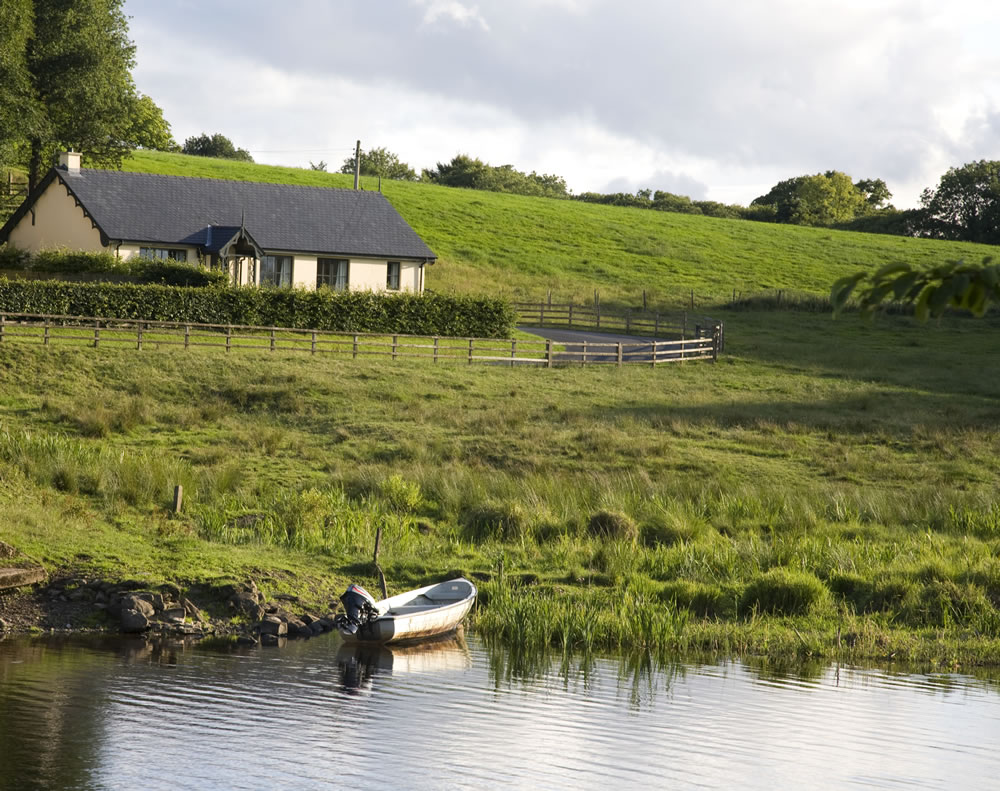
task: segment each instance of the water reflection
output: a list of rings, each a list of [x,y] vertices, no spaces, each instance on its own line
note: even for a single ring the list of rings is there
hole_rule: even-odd
[[[459,632],[439,639],[408,645],[379,645],[343,643],[335,654],[342,689],[349,691],[371,691],[376,677],[413,673],[432,673],[438,671],[464,671],[472,666],[472,658],[463,634]]]
[[[101,638],[94,640],[27,639],[0,641],[0,789],[155,789],[477,788],[522,787],[581,789],[672,787],[810,788],[881,787],[989,787],[1000,773],[995,743],[1000,731],[1000,691],[995,670],[978,678],[952,674],[919,674],[818,664],[786,665],[757,660],[660,663],[643,652],[624,657],[512,652],[469,636],[430,644],[384,648],[342,645],[335,637],[290,642],[281,650],[216,643],[167,643]]]

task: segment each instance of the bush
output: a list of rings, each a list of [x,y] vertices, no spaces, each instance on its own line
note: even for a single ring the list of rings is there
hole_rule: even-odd
[[[504,337],[511,333],[516,315],[509,302],[501,298],[402,293],[314,291],[295,289],[212,287],[9,280],[0,277],[0,310],[13,313],[47,314],[198,323],[269,326],[349,332],[397,333],[451,336]]]
[[[518,541],[527,537],[531,531],[530,522],[520,505],[513,503],[502,503],[488,502],[464,510],[460,519],[470,538],[477,541],[493,540],[504,541]]]
[[[863,614],[894,611],[898,609],[909,594],[913,584],[900,580],[869,580],[852,573],[838,573],[831,575],[828,583],[830,590],[844,601],[853,605],[855,612]]]
[[[0,268],[5,269],[57,274],[68,274],[113,275],[118,280],[126,280],[138,283],[154,283],[183,286],[222,286],[228,283],[228,275],[220,270],[209,270],[195,263],[170,260],[153,260],[136,257],[122,260],[110,252],[88,252],[59,249],[41,251],[33,255],[6,244],[0,247]]]
[[[595,537],[635,541],[638,537],[639,531],[634,521],[626,515],[620,512],[600,511],[590,518],[587,528],[589,534]]]
[[[704,584],[687,580],[676,580],[665,584],[659,594],[660,600],[665,604],[690,610],[694,615],[706,618],[727,618],[732,616],[735,600],[733,596],[720,586]]]
[[[791,571],[783,568],[776,568],[753,580],[746,588],[741,601],[741,609],[745,614],[755,609],[757,612],[778,615],[803,615],[808,613],[813,607],[829,597],[829,592],[822,582],[813,575],[808,573]]]

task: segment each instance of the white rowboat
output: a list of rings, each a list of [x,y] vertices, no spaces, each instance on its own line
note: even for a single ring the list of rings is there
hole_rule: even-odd
[[[375,618],[362,624],[354,631],[340,627],[340,632],[346,642],[390,643],[423,639],[448,633],[456,629],[470,610],[475,600],[477,591],[473,583],[463,577],[398,594],[375,603],[377,614]]]

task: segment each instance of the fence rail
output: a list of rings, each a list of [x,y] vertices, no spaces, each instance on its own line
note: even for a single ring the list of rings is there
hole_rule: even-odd
[[[551,326],[608,331],[619,331],[627,335],[647,335],[658,338],[666,336],[680,340],[710,338],[718,331],[722,346],[720,350],[724,350],[724,327],[722,322],[712,317],[686,312],[664,312],[635,309],[617,310],[603,309],[600,304],[588,305],[540,301],[536,302],[515,302],[514,306],[520,316],[521,323],[541,326]]]
[[[132,346],[139,350],[151,347],[213,348],[226,351],[244,349],[362,357],[418,358],[438,362],[552,366],[556,365],[635,364],[656,365],[661,363],[718,358],[721,337],[718,331],[707,337],[669,341],[637,339],[633,342],[589,342],[558,344],[550,340],[464,338],[399,334],[347,333],[308,329],[135,320],[43,314],[0,313],[0,342],[33,342],[45,345],[68,344],[95,348],[109,345]]]

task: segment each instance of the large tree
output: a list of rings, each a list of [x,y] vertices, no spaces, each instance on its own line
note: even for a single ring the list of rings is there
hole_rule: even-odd
[[[361,175],[376,176],[388,179],[414,181],[417,177],[415,171],[407,164],[400,161],[396,154],[382,147],[378,147],[370,150],[361,152]],[[346,159],[341,168],[341,173],[350,174],[355,173],[355,159],[353,156]]]
[[[804,225],[823,226],[846,223],[882,208],[891,196],[885,182],[880,179],[867,179],[854,183],[847,174],[833,170],[820,174],[799,176],[779,182],[768,193],[753,200],[751,207],[773,207],[774,219],[778,222]]]
[[[1000,243],[1000,161],[981,160],[950,169],[942,176],[936,189],[926,189],[920,198],[925,211],[925,234],[932,237],[995,244]]]
[[[6,119],[0,137],[14,142],[18,160],[27,166],[30,187],[35,185],[57,149],[71,148],[83,153],[91,163],[118,167],[126,153],[136,145],[134,115],[139,99],[130,73],[135,61],[135,49],[128,37],[127,22],[122,10],[122,0],[3,0],[0,30],[5,76],[10,82],[3,89],[3,105],[11,98],[19,116],[14,120]]]

